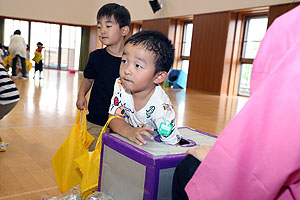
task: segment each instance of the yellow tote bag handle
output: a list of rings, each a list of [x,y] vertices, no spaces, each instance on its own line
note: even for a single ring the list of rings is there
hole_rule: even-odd
[[[82,124],[84,124],[85,123],[86,125],[86,109],[84,108],[85,109],[81,110],[78,109],[76,118],[75,123],[80,123],[81,112],[83,112]]]
[[[103,133],[105,133],[109,124],[111,121],[112,120],[116,118],[124,119],[122,117],[115,115],[117,116],[112,116],[108,119],[106,123],[102,129],[98,138],[95,149],[97,148],[101,148],[102,144],[102,137]]]
[[[80,110],[78,109],[76,118],[75,123],[76,125],[77,123],[79,127],[80,126],[81,131],[79,132],[80,136],[79,136],[81,139],[81,143],[85,145],[83,146],[87,149],[91,144],[94,140],[93,136],[88,133],[87,129],[87,125],[86,114],[87,112],[85,108],[82,110]],[[80,123],[80,118],[82,118],[82,120]]]
[[[87,154],[89,145],[93,142],[94,138],[87,132],[85,116],[86,112],[85,110],[81,113],[80,109],[77,113],[76,119],[74,124],[67,139],[63,142],[61,146],[51,160],[53,169],[57,184],[61,192],[64,193],[81,182],[82,178],[77,169],[77,165],[73,160],[77,158]],[[82,123],[80,123],[80,118],[82,115]]]
[[[74,160],[78,164],[79,170],[80,170],[82,174],[82,178],[80,186],[81,186],[81,191],[83,199],[84,199],[90,194],[98,187],[98,181],[101,156],[102,140],[102,135],[103,135],[112,119],[117,118],[119,118],[124,119],[121,117],[117,116],[113,116],[108,119],[108,120],[102,129],[98,138],[96,145],[95,150],[91,152],[87,152],[83,155]]]

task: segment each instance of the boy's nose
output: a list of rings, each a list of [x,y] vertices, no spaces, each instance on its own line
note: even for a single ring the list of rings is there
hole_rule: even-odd
[[[105,33],[106,31],[104,27],[102,27],[102,29],[100,31],[101,34]]]
[[[124,70],[124,72],[126,75],[130,75],[131,74],[131,70],[129,65],[127,65]]]

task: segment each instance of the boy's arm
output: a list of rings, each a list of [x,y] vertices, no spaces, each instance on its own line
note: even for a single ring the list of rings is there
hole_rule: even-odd
[[[82,82],[81,83],[80,90],[79,88],[78,96],[77,100],[76,105],[79,110],[83,110],[83,108],[87,109],[87,102],[85,97],[87,93],[91,87],[93,82],[93,79],[90,79],[84,78]]]
[[[110,128],[115,132],[125,137],[139,145],[142,145],[147,143],[143,137],[144,136],[145,136],[151,139],[152,141],[153,137],[148,131],[154,131],[153,127],[133,127],[126,123],[124,119],[116,118],[110,122]],[[111,114],[109,114],[109,117],[114,116]]]

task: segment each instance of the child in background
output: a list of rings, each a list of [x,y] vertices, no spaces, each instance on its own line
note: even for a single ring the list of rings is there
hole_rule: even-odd
[[[19,100],[19,93],[14,82],[10,79],[6,70],[2,64],[0,64],[0,120],[12,110],[18,102]],[[0,152],[6,150],[6,143],[3,142],[1,136],[0,138]]]
[[[27,52],[26,57],[26,61],[25,59],[27,73],[29,73],[29,71],[30,71],[32,67],[32,63],[30,61],[30,47],[27,43],[27,45],[26,54]]]
[[[28,60],[29,62],[30,58],[30,47],[27,43],[26,54],[26,60]]]
[[[111,100],[111,104],[109,112],[109,116],[118,115],[125,119],[116,118],[111,121],[110,126],[112,130],[119,134],[140,145],[147,144],[143,136],[153,139],[154,134],[158,133],[162,142],[169,144],[178,144],[181,138],[180,134],[175,124],[175,114],[170,100],[159,84],[166,80],[169,71],[174,61],[174,48],[169,39],[164,35],[157,31],[148,30],[139,32],[129,38],[125,43],[120,70],[120,77],[115,81],[114,94]]]
[[[109,3],[100,8],[97,15],[97,27],[98,29],[97,34],[100,40],[106,47],[102,49],[97,49],[90,54],[88,62],[84,71],[84,78],[79,89],[77,103],[76,101],[77,108],[81,110],[87,107],[87,101],[85,97],[93,84],[90,96],[88,107],[89,114],[87,116],[87,126],[88,132],[96,139],[89,148],[90,151],[94,150],[100,131],[105,124],[108,118],[108,112],[113,91],[114,80],[119,76],[119,72],[125,36],[126,37],[129,32],[130,22],[130,15],[127,9],[123,6],[113,3]]]
[[[0,44],[0,64],[3,64],[4,56],[3,46],[1,42]]]
[[[42,54],[41,52],[43,48],[44,48],[42,43],[38,41],[37,46],[38,47],[34,53],[35,56],[34,57],[32,60],[35,61],[35,70],[33,79],[35,79],[35,77],[36,71],[39,71],[39,79],[42,79],[42,75],[41,74],[43,70]]]
[[[8,49],[9,48],[3,45],[2,48],[4,54],[2,63],[6,70],[9,71],[9,69],[12,65],[12,58],[9,54]]]
[[[8,47],[3,45],[2,44],[2,49],[4,54],[3,58],[5,58],[8,54]]]

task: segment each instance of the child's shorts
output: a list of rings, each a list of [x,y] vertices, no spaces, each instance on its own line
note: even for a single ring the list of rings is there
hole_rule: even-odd
[[[35,71],[43,71],[43,62],[41,61],[37,64],[36,62],[35,65]]]

